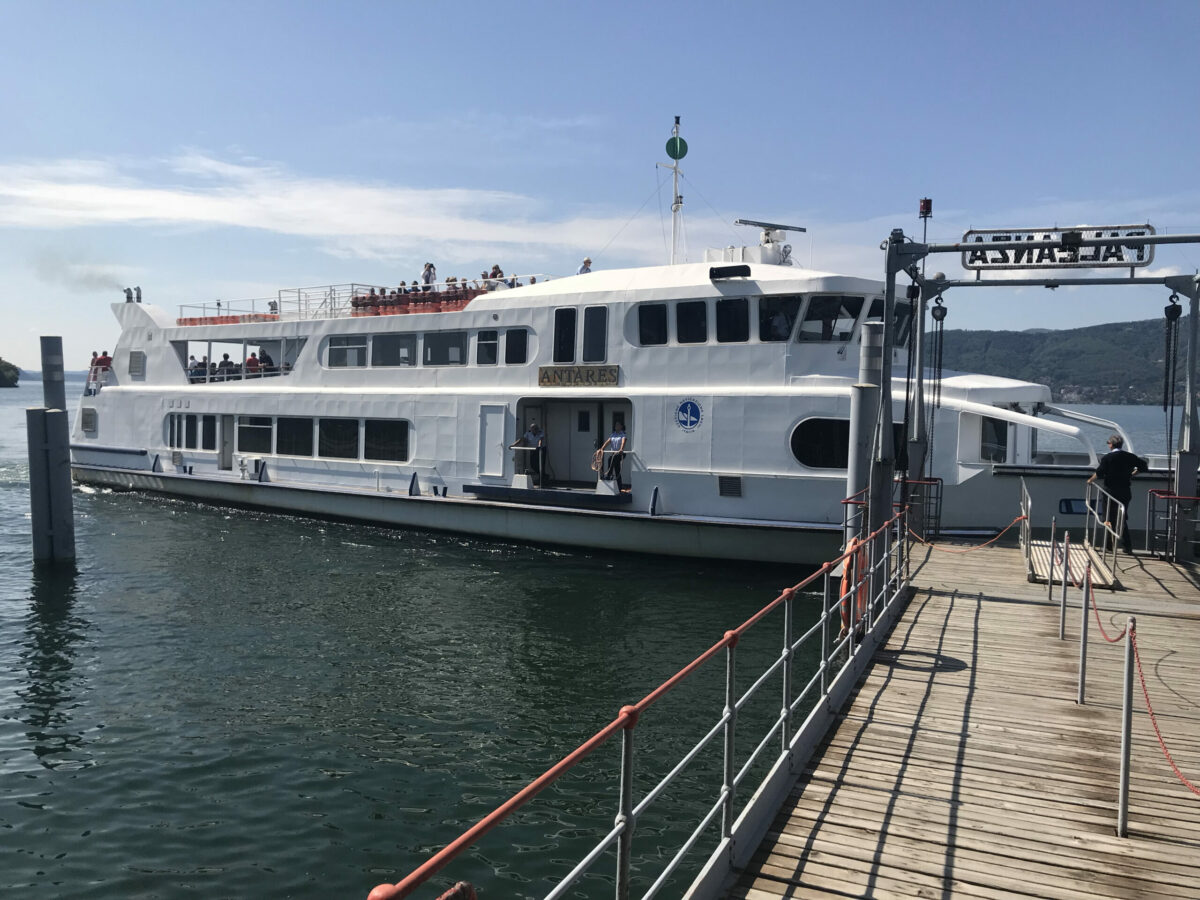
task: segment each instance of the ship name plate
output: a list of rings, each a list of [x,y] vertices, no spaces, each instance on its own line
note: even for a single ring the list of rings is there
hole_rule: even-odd
[[[619,365],[552,365],[538,367],[538,386],[543,387],[570,387],[617,386],[619,382]]]

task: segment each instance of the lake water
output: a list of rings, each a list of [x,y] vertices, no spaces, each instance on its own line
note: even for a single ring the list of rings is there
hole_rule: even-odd
[[[218,509],[145,495],[76,490],[77,567],[69,573],[35,573],[31,563],[24,407],[41,405],[41,385],[31,382],[0,394],[0,897],[141,898],[363,898],[373,885],[406,873],[735,626],[805,572],[568,551]],[[613,742],[506,826],[492,833],[438,884],[467,877],[489,897],[540,897],[610,827],[615,809],[618,742]],[[684,752],[719,709],[723,670],[715,670],[650,711],[639,726],[640,791]],[[672,805],[639,823],[639,856],[657,858],[697,821],[693,778],[673,793]],[[775,628],[738,649],[746,670],[778,653]],[[609,864],[574,893],[578,897],[609,897]],[[812,620],[815,598],[800,619]]]

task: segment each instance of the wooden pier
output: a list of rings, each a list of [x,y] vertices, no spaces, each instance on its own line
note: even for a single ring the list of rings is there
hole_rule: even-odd
[[[1128,837],[1116,836],[1124,643],[1107,644],[1090,618],[1085,705],[1077,705],[1081,591],[1069,589],[1066,640],[1059,641],[1059,586],[1051,603],[1046,584],[1028,584],[1020,550],[990,547],[959,555],[918,547],[914,548],[911,602],[861,684],[801,778],[752,861],[728,896],[732,898],[884,897],[1194,898],[1200,896],[1200,799],[1179,781],[1162,755],[1135,672]],[[1137,640],[1150,699],[1168,748],[1184,775],[1200,787],[1200,577],[1196,569],[1144,558],[1121,557],[1118,574],[1124,590],[1095,592],[1104,631],[1116,637],[1131,614],[1137,616]]]

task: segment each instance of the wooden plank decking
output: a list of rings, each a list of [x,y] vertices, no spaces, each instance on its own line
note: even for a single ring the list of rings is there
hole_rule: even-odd
[[[1058,640],[1058,606],[1047,601],[1047,586],[1027,583],[1019,550],[996,547],[956,556],[918,548],[913,561],[914,596],[896,628],[729,897],[750,900],[777,897],[953,897],[1144,898],[1200,897],[1200,799],[1180,783],[1159,751],[1135,675],[1133,754],[1128,838],[1115,836],[1120,736],[1120,692],[1123,646],[1104,642],[1090,621],[1087,703],[1076,705],[1080,594],[1071,591],[1066,642]],[[1128,614],[1137,614],[1138,641],[1150,696],[1168,747],[1186,776],[1200,785],[1200,589],[1196,571],[1147,559],[1123,559],[1119,575],[1126,591],[1096,593],[1105,631],[1118,635]]]

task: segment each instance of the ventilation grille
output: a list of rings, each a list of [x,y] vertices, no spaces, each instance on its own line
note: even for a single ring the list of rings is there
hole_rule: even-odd
[[[136,350],[130,351],[128,369],[130,376],[140,377],[145,375],[146,363],[146,352]]]
[[[98,418],[96,409],[84,407],[81,411],[81,418],[80,422],[82,431],[88,434],[95,434],[97,430]]]
[[[718,481],[719,495],[722,497],[742,497],[742,480],[740,476],[718,476]]]

